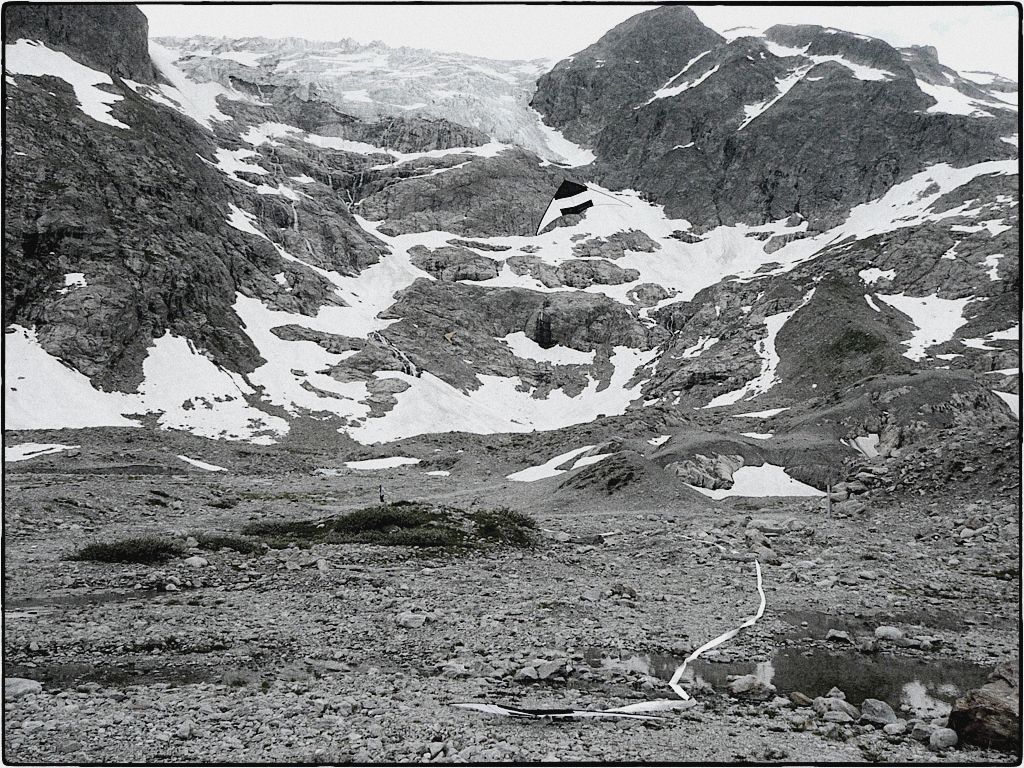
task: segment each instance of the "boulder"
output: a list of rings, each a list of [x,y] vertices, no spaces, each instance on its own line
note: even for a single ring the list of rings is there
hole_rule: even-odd
[[[22,678],[14,677],[4,678],[4,699],[8,701],[16,700],[24,696],[37,694],[42,691],[42,685],[38,681]]]
[[[956,701],[949,716],[948,726],[954,730],[962,742],[988,748],[1019,752],[1021,743],[1019,669],[1019,660],[1000,666],[990,677],[990,681],[978,689],[972,690]]]
[[[830,628],[826,634],[825,640],[829,642],[842,643],[853,645],[854,641],[848,632],[840,630],[831,629]]]
[[[753,674],[739,676],[728,684],[728,691],[733,697],[754,700],[769,700],[776,694],[776,687],[770,683],[766,683]]]
[[[861,721],[875,725],[884,726],[895,723],[897,719],[895,712],[889,704],[883,701],[869,698],[864,700],[861,705]]]

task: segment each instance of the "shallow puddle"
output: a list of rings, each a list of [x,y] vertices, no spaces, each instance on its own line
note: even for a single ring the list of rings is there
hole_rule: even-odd
[[[72,689],[81,684],[96,683],[104,687],[121,688],[126,686],[159,683],[178,685],[206,682],[219,682],[224,672],[223,667],[154,665],[148,666],[97,664],[70,662],[66,663],[42,664],[32,667],[20,664],[9,664],[5,666],[5,674],[9,677],[22,677],[38,681],[48,690]]]
[[[947,714],[953,701],[968,690],[984,684],[991,669],[966,662],[937,659],[923,660],[885,655],[867,655],[855,651],[837,652],[816,648],[784,648],[776,652],[768,662],[712,662],[699,659],[689,666],[687,678],[712,685],[717,691],[725,691],[730,676],[753,674],[765,683],[773,683],[781,696],[796,690],[812,698],[826,694],[833,686],[842,690],[850,702],[858,706],[866,697],[884,700],[896,710],[912,716],[933,717]],[[682,657],[655,654],[634,656],[622,659],[603,659],[598,655],[588,658],[592,664],[644,673],[667,681],[682,662]]]

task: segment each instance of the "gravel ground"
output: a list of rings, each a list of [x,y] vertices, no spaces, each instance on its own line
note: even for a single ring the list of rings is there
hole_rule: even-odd
[[[648,499],[552,500],[542,483],[505,483],[484,467],[474,476],[426,479],[416,467],[324,477],[292,468],[216,473],[175,466],[163,474],[111,474],[94,453],[8,465],[5,513],[5,676],[38,679],[43,688],[5,701],[4,756],[10,762],[406,762],[585,761],[1016,762],[1011,755],[968,747],[928,748],[954,686],[976,685],[996,663],[1019,656],[1019,522],[1013,501],[976,501],[951,511],[941,499],[871,501],[859,515],[829,517],[820,501],[671,502],[671,508],[654,508]],[[372,504],[379,481],[394,498],[432,498],[470,506],[506,504],[535,515],[545,535],[534,549],[493,548],[466,554],[366,545],[321,545],[245,554],[197,549],[161,565],[103,564],[62,559],[80,543],[146,533],[186,539],[197,532],[236,532],[250,520],[324,516]],[[665,681],[683,655],[736,624],[758,607],[751,552],[763,562],[768,611],[757,625],[720,648],[686,682],[696,703],[659,721],[517,722],[453,708],[455,701],[496,701],[520,706],[602,708],[673,696]],[[858,708],[863,697],[890,699],[904,731],[843,718],[834,685]],[[761,675],[745,690],[731,679],[749,672]],[[774,670],[776,691],[765,686],[764,669]]]

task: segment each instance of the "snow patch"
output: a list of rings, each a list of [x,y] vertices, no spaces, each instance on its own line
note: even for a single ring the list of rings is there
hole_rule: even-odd
[[[584,352],[560,345],[555,345],[549,348],[542,347],[535,341],[527,337],[525,333],[520,331],[509,334],[497,340],[505,343],[517,357],[560,365],[588,365],[594,362],[596,351]]]
[[[76,449],[81,446],[78,445],[48,444],[29,442],[16,445],[4,446],[4,462],[11,462],[23,461],[45,455],[55,454],[68,450]]]
[[[697,87],[720,69],[720,65],[715,65],[712,69],[692,80],[686,81],[675,86],[659,88],[655,93],[643,106],[645,106],[656,100],[673,97],[687,90]]]
[[[999,280],[999,263],[1002,258],[1004,258],[1004,254],[993,254],[986,257],[984,261],[985,266],[989,267],[988,277],[991,281],[995,281]]]
[[[713,490],[690,485],[693,489],[716,500],[734,496],[757,497],[790,496],[824,496],[824,492],[794,479],[788,475],[783,467],[770,464],[759,466],[744,466],[733,472],[733,486],[728,489]]]
[[[595,464],[615,454],[612,453],[606,453],[604,454],[597,454],[581,458],[574,463],[571,469],[574,470]]]
[[[191,465],[206,471],[216,472],[227,471],[225,468],[188,457],[184,455],[177,455],[177,458]]]
[[[138,427],[138,423],[125,417],[124,412],[141,412],[136,399],[124,393],[98,391],[86,376],[65,364],[44,350],[38,341],[35,330],[13,325],[5,334],[5,368],[4,385],[5,429],[14,430],[80,428],[109,426],[114,427]]]
[[[970,115],[976,117],[993,117],[992,113],[983,108],[1010,109],[1008,105],[972,98],[952,87],[931,84],[921,80],[916,80],[918,87],[926,94],[936,100],[936,104],[926,110],[930,113],[945,113],[959,115]]]
[[[520,482],[531,482],[556,476],[562,474],[567,470],[556,469],[572,459],[592,449],[594,445],[587,445],[556,456],[543,464],[530,467],[508,475],[507,479]]]
[[[736,417],[763,418],[769,418],[790,409],[787,407],[782,407],[780,408],[768,409],[763,411],[742,413],[743,414],[735,414]]]
[[[776,96],[760,103],[744,106],[745,119],[736,130],[741,131],[754,120],[769,109],[786,95],[803,77],[810,67],[802,67],[790,73],[785,77],[776,79],[776,87],[778,92]]]
[[[671,435],[662,435],[656,438],[652,438],[647,441],[650,445],[658,447],[664,444],[670,439]]]
[[[555,157],[548,159],[563,160],[570,167],[577,167],[592,164],[596,159],[596,155],[590,150],[574,143],[564,137],[560,131],[544,123],[542,115],[531,107],[529,111],[536,116],[537,126],[544,142]]]
[[[968,347],[978,349],[991,351],[998,350],[1001,348],[988,346],[986,342],[1001,340],[1016,341],[1020,339],[1020,325],[1014,325],[1004,330],[992,332],[981,338],[967,339],[962,340],[963,344]]]
[[[114,85],[110,76],[82,65],[64,53],[52,50],[40,42],[21,39],[5,47],[5,70],[10,74],[33,76],[53,76],[65,81],[73,88],[80,110],[95,121],[127,130],[130,126],[117,120],[111,116],[112,105],[122,100],[123,96],[99,89],[98,85]]]
[[[741,435],[755,439],[762,440],[766,440],[770,439],[774,437],[774,433],[744,432],[741,433]]]
[[[881,279],[891,280],[895,279],[896,274],[895,270],[882,270],[875,267],[861,270],[858,274],[865,283],[870,285]]]
[[[710,337],[700,336],[695,344],[682,351],[681,357],[687,359],[700,357],[705,351],[720,341],[719,337]]]
[[[909,317],[916,328],[910,340],[903,342],[908,348],[902,355],[912,360],[919,361],[925,357],[928,348],[952,339],[957,329],[967,322],[963,316],[963,309],[975,298],[971,297],[960,299],[942,299],[935,295],[923,297],[910,297],[902,293],[893,295],[876,294],[877,298],[890,305]]]
[[[190,340],[167,333],[154,341],[143,364],[144,380],[137,391],[146,411],[162,411],[158,421],[162,428],[186,431],[207,438],[250,441],[265,444],[274,441],[273,435],[287,433],[289,424],[281,418],[269,415],[249,405],[246,397],[255,393],[240,375],[223,369],[197,351]]]
[[[879,434],[875,433],[869,433],[868,435],[856,437],[850,439],[842,442],[857,451],[862,455],[868,458],[876,458],[879,454],[878,447],[880,440]]]
[[[1018,394],[994,390],[991,390],[994,394],[1004,401],[1010,409],[1015,418],[1020,418],[1020,399]]]
[[[504,377],[480,374],[481,387],[467,392],[458,389],[426,371],[419,378],[395,371],[377,371],[377,378],[396,378],[410,385],[409,389],[395,395],[397,403],[385,417],[365,419],[362,424],[347,430],[350,436],[363,443],[386,442],[422,434],[462,431],[478,434],[509,432],[545,431],[591,421],[602,415],[620,415],[639,396],[642,382],[627,386],[640,368],[650,362],[659,350],[642,351],[625,347],[615,347],[611,359],[614,370],[606,386],[591,378],[586,388],[573,398],[555,389],[544,399],[532,397],[532,391],[522,391],[520,377]]]
[[[362,470],[372,470],[389,469],[407,465],[414,465],[420,463],[420,459],[409,457],[392,457],[355,461],[351,461],[345,462],[345,466],[351,469]]]

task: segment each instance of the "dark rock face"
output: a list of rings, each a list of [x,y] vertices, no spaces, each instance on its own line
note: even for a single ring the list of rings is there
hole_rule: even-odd
[[[148,46],[148,19],[136,6],[116,4],[25,3],[12,5],[4,9],[3,37],[6,44],[22,38],[41,41],[53,48],[63,51],[83,63],[97,70],[144,83],[156,82],[156,72],[149,57]]]
[[[991,677],[991,681],[980,688],[969,692],[963,697],[957,700],[949,717],[949,727],[956,731],[961,742],[1020,754],[1021,746],[1019,661],[1000,666]]]
[[[498,262],[476,253],[468,248],[456,246],[448,246],[432,250],[422,246],[413,246],[409,251],[412,263],[442,281],[453,282],[464,280],[482,281],[498,276]]]
[[[594,147],[598,158],[591,173],[611,188],[639,188],[666,206],[667,214],[688,219],[700,229],[738,222],[758,224],[800,213],[819,229],[833,225],[854,205],[873,198],[928,165],[945,162],[956,165],[1013,157],[1016,152],[998,137],[1012,133],[1013,112],[995,109],[991,120],[927,111],[936,101],[918,88],[914,72],[898,51],[881,41],[811,26],[775,26],[765,34],[768,41],[803,52],[794,56],[776,56],[760,38],[741,38],[725,43],[703,32],[696,17],[676,20],[685,27],[670,67],[658,52],[658,36],[683,9],[675,7],[638,15],[539,80],[534,106],[569,137]],[[879,71],[884,79],[860,79],[844,64],[809,57],[835,57]],[[620,62],[616,56],[622,51],[655,51],[649,63]],[[804,74],[781,98],[778,84],[800,73]],[[663,98],[652,98],[664,84],[682,90]],[[711,50],[669,82],[694,55]],[[961,92],[985,96],[965,84]],[[749,120],[750,111],[765,110]]]
[[[834,395],[867,376],[882,373],[899,373],[909,371],[911,361],[901,355],[896,319],[874,311],[865,303],[863,287],[858,278],[848,279],[832,274],[817,284],[813,298],[784,325],[776,340],[775,346],[780,355],[779,375],[791,392],[799,392],[808,397]]]
[[[670,6],[647,11],[629,19],[610,31],[597,42],[574,56],[558,63],[554,69],[538,79],[538,89],[530,105],[545,116],[545,121],[563,131],[568,138],[589,146],[608,122],[624,110],[630,109],[638,97],[659,87],[696,55],[722,42],[722,37],[702,24],[690,9],[682,6]]]
[[[80,110],[72,88],[58,79],[18,76],[18,86],[8,88],[5,204],[3,323],[36,326],[42,347],[89,377],[98,387],[131,391],[142,379],[142,361],[152,340],[169,332],[189,338],[218,364],[241,373],[253,370],[261,359],[232,309],[237,293],[263,297],[270,307],[307,314],[326,303],[339,303],[329,282],[318,273],[283,259],[270,242],[236,230],[227,224],[231,204],[252,212],[270,239],[315,265],[351,274],[376,261],[384,246],[357,226],[338,196],[315,193],[301,201],[302,221],[296,222],[296,208],[280,197],[255,194],[233,183],[202,159],[215,156],[211,134],[175,111],[152,103],[125,87],[112,113],[131,128],[123,130],[95,122]],[[78,10],[104,14],[122,10],[127,21],[112,17],[111,31],[136,21],[136,8],[82,6]],[[83,273],[87,285],[63,291],[66,273]],[[61,123],[59,141],[54,139],[54,121]],[[108,41],[104,50],[122,50]],[[271,276],[279,272],[287,288]]]
[[[388,219],[380,231],[390,235],[433,230],[441,230],[468,237],[484,237],[535,234],[537,226],[561,179],[556,171],[540,166],[537,158],[530,153],[517,149],[506,151],[495,157],[477,160],[464,167],[452,169],[440,174],[407,179],[399,183],[381,183],[379,191],[374,191],[372,182],[360,204],[360,213],[373,220]]]

